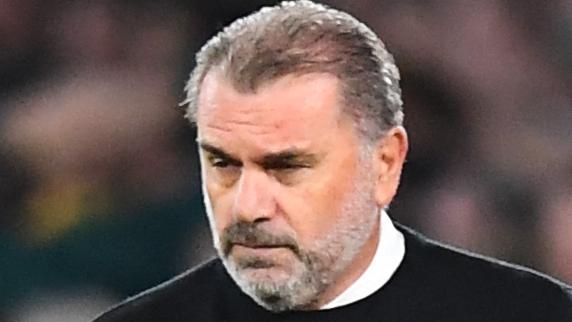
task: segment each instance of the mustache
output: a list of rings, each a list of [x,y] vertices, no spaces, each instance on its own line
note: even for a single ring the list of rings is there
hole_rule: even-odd
[[[277,235],[269,232],[255,223],[245,222],[237,222],[224,229],[221,238],[221,242],[224,255],[227,257],[234,245],[240,245],[253,248],[258,247],[285,247],[291,249],[298,257],[300,253],[300,249],[297,242],[292,236],[284,234]]]

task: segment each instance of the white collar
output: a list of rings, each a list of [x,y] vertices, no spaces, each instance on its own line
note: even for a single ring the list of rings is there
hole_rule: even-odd
[[[335,308],[353,303],[365,298],[383,287],[389,280],[395,272],[403,260],[405,253],[405,244],[403,234],[396,229],[386,212],[382,210],[380,221],[380,236],[376,251],[372,260],[368,267],[358,279],[343,292],[330,302],[320,308],[322,310]]]

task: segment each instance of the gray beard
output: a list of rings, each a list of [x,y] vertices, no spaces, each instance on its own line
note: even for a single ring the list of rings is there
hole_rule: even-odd
[[[313,306],[322,292],[326,289],[330,282],[328,275],[328,270],[323,261],[317,260],[316,255],[305,254],[295,263],[294,273],[285,281],[269,281],[261,282],[248,280],[241,275],[243,269],[248,269],[249,263],[242,262],[237,264],[234,260],[223,259],[223,263],[229,273],[240,288],[256,302],[267,309],[276,312],[292,310],[303,310]]]
[[[274,281],[262,281],[250,280],[243,274],[244,270],[259,267],[272,266],[259,259],[242,259],[236,260],[229,256],[226,247],[224,232],[221,240],[216,232],[213,215],[209,211],[209,216],[215,247],[228,273],[239,287],[257,303],[267,309],[274,312],[315,309],[321,295],[328,289],[353,261],[371,235],[376,222],[379,218],[379,211],[374,198],[374,188],[373,183],[369,177],[369,167],[361,167],[354,183],[354,189],[348,193],[337,221],[331,230],[307,249],[303,249],[296,244],[293,250],[297,258],[292,264],[292,272],[286,280]],[[210,205],[206,199],[208,209]]]

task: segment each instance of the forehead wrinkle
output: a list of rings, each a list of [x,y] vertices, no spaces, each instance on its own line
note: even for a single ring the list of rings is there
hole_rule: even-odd
[[[297,131],[289,131],[290,126],[306,122],[304,118],[297,115],[291,115],[282,125],[275,121],[269,125],[248,121],[219,122],[221,121],[213,117],[210,122],[205,124],[209,131],[199,131],[201,136],[216,144],[220,147],[224,146],[229,153],[238,142],[246,143],[250,147],[242,150],[244,152],[252,151],[253,155],[247,157],[257,163],[265,155],[274,155],[285,152],[292,151],[304,153],[316,142],[321,141],[328,136],[316,135],[310,137],[303,135]],[[246,126],[249,131],[237,131],[237,126]]]
[[[232,135],[237,138],[242,137],[251,141],[257,141],[261,138],[253,138],[248,136],[266,136],[265,143],[277,139],[287,139],[288,143],[294,143],[298,141],[307,139],[307,135],[312,129],[316,129],[314,125],[319,114],[305,115],[301,115],[293,110],[291,113],[283,112],[277,113],[277,108],[259,110],[257,111],[248,110],[248,115],[242,111],[227,112],[228,110],[222,109],[204,114],[204,127],[210,130],[220,131],[222,135]],[[201,127],[201,121],[197,124]]]
[[[279,101],[274,104],[262,104],[262,102],[272,101],[275,97],[277,87],[282,88],[289,88],[304,83],[311,85],[302,87],[297,90],[306,94],[298,94],[301,92],[289,91],[290,95],[286,101],[294,100],[303,105],[308,99],[317,96],[321,96],[323,91],[329,92],[335,90],[334,100],[331,107],[338,112],[341,111],[339,104],[343,102],[340,98],[340,84],[338,79],[333,75],[326,73],[311,73],[299,75],[295,74],[289,74],[270,81],[261,85],[256,91],[247,93],[242,93],[238,91],[232,82],[219,72],[215,71],[211,71],[206,76],[204,81],[201,86],[203,90],[199,98],[201,107],[197,110],[207,114],[216,113],[218,109],[223,108],[227,109],[223,116],[227,116],[230,113],[241,116],[248,117],[254,117],[260,119],[266,119],[265,115],[271,114],[279,112],[284,112],[283,109],[290,107],[282,101]],[[226,106],[219,106],[222,102],[231,105],[241,101],[249,101],[248,104],[240,104],[234,105],[231,110]],[[288,122],[297,116],[297,114],[286,114]],[[317,105],[316,113],[322,113]],[[307,116],[316,116],[314,112]],[[307,106],[312,111],[313,107]]]
[[[258,135],[273,134],[282,128],[284,128],[284,124],[291,123],[297,119],[302,119],[296,115],[291,116],[283,113],[277,114],[278,110],[276,107],[264,108],[253,108],[240,106],[236,106],[232,108],[222,106],[212,105],[205,108],[210,109],[204,111],[201,118],[204,119],[206,127],[226,132],[245,130],[250,133]]]
[[[328,141],[329,129],[340,127],[341,115],[339,96],[339,82],[335,77],[325,74],[287,75],[263,85],[254,93],[240,93],[222,76],[213,73],[208,75],[203,84],[204,90],[199,97],[201,105],[197,115],[197,125],[201,134],[211,141],[220,145],[224,143],[226,150],[243,146],[244,155],[260,155],[264,153],[280,151],[292,147],[308,147],[314,143]]]
[[[275,135],[279,132],[276,131],[282,127],[279,123],[275,122],[268,125],[253,121],[243,120],[234,120],[222,122],[215,120],[204,125],[212,130],[215,130],[230,134],[234,131],[239,127],[246,129],[249,135]],[[239,135],[236,132],[235,135]]]

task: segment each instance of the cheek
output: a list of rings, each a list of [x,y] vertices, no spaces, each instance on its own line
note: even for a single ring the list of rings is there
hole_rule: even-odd
[[[204,178],[205,186],[203,193],[206,193],[209,197],[212,218],[208,218],[214,221],[215,226],[219,234],[231,223],[232,219],[231,211],[232,209],[232,201],[233,203],[232,194],[227,190],[221,189],[219,185],[213,183],[206,178]]]
[[[310,245],[314,240],[323,238],[323,235],[331,231],[336,222],[342,214],[342,210],[347,194],[352,190],[350,170],[346,173],[336,172],[339,174],[325,175],[321,175],[319,179],[315,178],[300,188],[291,188],[286,192],[281,194],[279,204],[288,218],[289,223],[296,232],[298,237],[299,242],[303,245]]]

